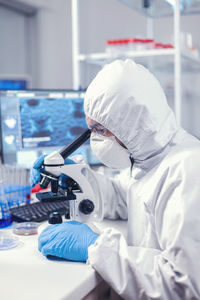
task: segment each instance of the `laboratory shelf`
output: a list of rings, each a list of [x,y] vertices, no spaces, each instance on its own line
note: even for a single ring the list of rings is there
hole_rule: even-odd
[[[181,69],[183,74],[188,73],[195,73],[200,74],[200,58],[193,55],[187,52],[182,51],[181,54]],[[152,65],[153,65],[154,69],[155,70],[167,73],[173,73],[174,71],[174,56],[168,56],[164,58],[165,57],[162,56],[153,58],[150,60]],[[149,60],[146,59],[146,62],[143,58],[142,62],[141,60],[137,60],[138,63],[141,63],[147,66],[148,67]]]
[[[134,51],[130,51],[118,53],[104,52],[85,54],[79,54],[77,58],[80,62],[85,62],[90,64],[99,65],[101,66],[113,60],[118,59],[131,58],[135,58],[137,62],[146,65],[148,58],[153,58],[154,67],[158,69],[162,69],[163,71],[174,72],[174,59],[175,49],[155,49],[157,50]],[[189,53],[183,51],[181,54],[182,60],[182,71],[187,72],[200,72],[200,58],[196,57]],[[165,56],[165,58],[162,57]]]
[[[175,50],[173,49],[158,49],[154,50],[134,51],[117,52],[115,53],[107,52],[97,53],[83,54],[79,54],[77,58],[80,61],[95,64],[103,64],[107,61],[108,61],[119,58],[127,58],[142,57],[161,56],[166,55],[166,56],[175,54]]]
[[[172,16],[174,12],[174,6],[175,0],[153,0],[155,1],[149,0],[118,0],[127,6],[135,10],[148,17],[156,18],[168,16]],[[181,15],[197,14],[200,13],[200,0],[181,0],[180,3],[180,11]]]
[[[188,55],[183,53],[181,56],[181,66],[182,74],[190,73],[195,74],[200,74],[200,59],[194,58],[189,58]],[[161,57],[155,60],[156,59],[150,61],[153,66],[155,71],[157,71],[162,72],[167,74],[175,72],[174,71],[174,58],[172,55],[171,57],[167,57],[167,59],[164,59]],[[148,68],[148,63],[150,62],[143,60],[142,62],[138,60],[136,62],[142,64]]]
[[[181,54],[183,58],[184,58],[190,61],[200,65],[200,57],[197,57],[189,53],[183,51]]]

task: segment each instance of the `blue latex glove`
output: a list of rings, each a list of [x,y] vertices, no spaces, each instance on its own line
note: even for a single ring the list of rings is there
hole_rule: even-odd
[[[37,159],[34,163],[33,166],[30,171],[30,183],[31,187],[33,187],[41,180],[41,176],[40,174],[41,168],[44,162],[44,159],[46,155],[43,155]]]
[[[61,224],[57,224],[48,226],[40,235],[38,239],[38,246],[39,252],[40,250],[45,257],[49,255],[58,257],[73,261],[81,261],[85,262],[88,258],[88,247],[94,243],[99,236],[93,232],[90,227],[85,224],[75,221],[68,221],[70,222],[65,222]]]
[[[44,158],[48,155],[43,155],[41,156],[34,162],[33,166],[30,171],[30,183],[31,187],[33,187],[41,180],[41,176],[40,174],[41,168],[44,162]],[[65,160],[65,164],[74,164],[76,163],[72,160],[68,158],[66,159]]]

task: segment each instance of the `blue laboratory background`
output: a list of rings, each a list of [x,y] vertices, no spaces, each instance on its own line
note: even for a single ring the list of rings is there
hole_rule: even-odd
[[[27,98],[20,98],[20,121],[21,125],[22,145],[23,148],[38,148],[42,147],[65,146],[71,142],[87,128],[83,106],[83,98],[78,99],[68,98],[69,99],[58,98],[54,99],[50,98],[33,99]],[[50,141],[35,141],[34,138],[39,138],[46,137],[50,137]],[[25,138],[33,138],[33,140],[28,142],[23,140]]]

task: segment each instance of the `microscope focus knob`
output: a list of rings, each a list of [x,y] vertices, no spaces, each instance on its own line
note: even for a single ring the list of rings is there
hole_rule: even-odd
[[[88,199],[85,199],[81,201],[79,205],[79,209],[81,213],[82,212],[84,214],[89,214],[93,212],[94,211],[94,207],[95,207],[93,202],[92,201]]]

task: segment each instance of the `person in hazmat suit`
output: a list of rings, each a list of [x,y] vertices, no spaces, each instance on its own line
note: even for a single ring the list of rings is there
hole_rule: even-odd
[[[98,181],[104,203],[104,217],[111,219],[127,219],[127,241],[118,230],[107,228],[98,236],[85,224],[73,221],[64,223],[44,230],[39,237],[39,250],[45,255],[54,255],[77,261],[87,261],[115,291],[125,299],[200,299],[200,150],[200,143],[198,139],[190,135],[177,124],[174,114],[168,105],[163,89],[157,80],[147,69],[131,60],[117,60],[105,66],[97,75],[87,89],[84,104],[87,123],[92,129],[91,140],[91,148],[102,163],[112,168],[121,169],[120,173],[114,178],[109,178],[92,170],[94,178]],[[41,162],[34,167],[34,172],[38,172]]]

